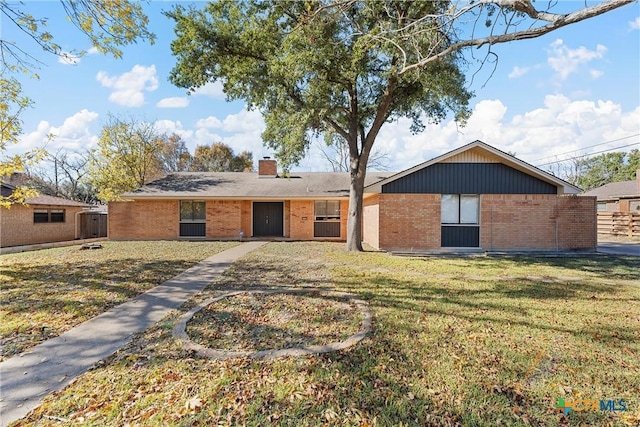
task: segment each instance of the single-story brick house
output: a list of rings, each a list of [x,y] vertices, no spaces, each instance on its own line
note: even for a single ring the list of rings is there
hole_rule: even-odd
[[[640,212],[640,169],[636,171],[636,179],[627,181],[615,182],[598,187],[583,193],[584,196],[595,196],[597,199],[597,210],[600,212]]]
[[[86,204],[53,196],[40,195],[25,199],[26,205],[14,204],[9,208],[0,207],[0,247],[6,247],[66,241],[74,240],[79,237],[80,229],[79,215],[90,206]],[[9,196],[16,187],[7,183],[1,183],[1,191],[3,196]]]
[[[109,202],[109,238],[114,239],[236,238],[243,237],[274,237],[298,240],[321,239],[345,240],[349,189],[349,176],[345,173],[294,173],[286,177],[278,176],[276,161],[271,159],[259,160],[258,174],[243,172],[187,172],[173,173],[122,196],[129,201]],[[368,178],[368,182],[374,182],[390,175],[373,172]]]
[[[491,250],[551,250],[596,249],[596,198],[575,196],[580,189],[480,141],[476,141],[423,164],[396,174],[372,172],[367,173],[363,218],[363,240],[379,250],[418,251],[439,249],[443,247],[470,247]],[[345,173],[295,173],[288,177],[278,177],[276,160],[259,160],[258,174],[233,172],[221,173],[173,173],[122,196],[127,200],[109,203],[109,235],[111,239],[144,239],[274,237],[296,240],[328,239],[345,240],[348,203],[349,175]]]

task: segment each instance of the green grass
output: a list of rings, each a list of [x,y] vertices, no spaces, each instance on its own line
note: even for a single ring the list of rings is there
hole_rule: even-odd
[[[342,244],[314,243],[270,243],[239,261],[202,294],[132,342],[98,368],[86,374],[61,392],[49,397],[19,425],[54,424],[56,418],[87,425],[395,425],[543,425],[636,425],[640,420],[640,258],[593,256],[581,258],[422,258],[394,257],[379,253],[344,253]],[[246,359],[208,360],[185,350],[171,337],[172,324],[183,312],[226,289],[266,289],[277,286],[322,288],[350,292],[369,302],[373,315],[373,332],[348,351],[298,358],[284,358],[268,361]],[[566,417],[555,409],[557,399],[574,400],[626,399],[628,412],[572,412]]]
[[[56,336],[78,324],[107,310],[171,278],[200,261],[235,244],[231,242],[199,242],[156,241],[152,242],[102,242],[103,249],[79,250],[79,246],[51,249],[8,255],[0,255],[0,341],[1,359],[20,353],[48,338]]]

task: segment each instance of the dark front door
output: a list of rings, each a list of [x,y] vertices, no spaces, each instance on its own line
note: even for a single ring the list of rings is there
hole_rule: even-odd
[[[283,202],[253,202],[253,236],[272,236],[283,237]]]

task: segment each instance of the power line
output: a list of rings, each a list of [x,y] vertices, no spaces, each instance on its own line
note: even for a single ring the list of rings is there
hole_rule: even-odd
[[[597,152],[591,153],[587,155],[571,157],[566,159],[549,162],[537,165],[536,167],[546,166],[551,164],[562,163],[571,160],[589,157],[594,155],[603,153],[615,150],[632,146],[639,144],[640,144],[639,142],[634,142],[634,143],[603,150]]]
[[[532,163],[540,161],[551,157],[555,157],[564,155],[583,150],[599,146],[608,144],[613,142],[617,142],[623,140],[638,136],[640,136],[640,134],[636,134],[632,135],[616,139],[600,143],[590,146],[584,147],[559,154],[546,156],[539,159],[533,161]]]

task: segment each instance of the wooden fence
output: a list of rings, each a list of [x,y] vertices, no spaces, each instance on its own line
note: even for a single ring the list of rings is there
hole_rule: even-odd
[[[598,234],[633,237],[635,236],[640,237],[640,213],[632,212],[597,212],[597,230]]]
[[[80,239],[86,239],[103,237],[107,237],[107,214],[91,213],[82,213],[80,216]]]

